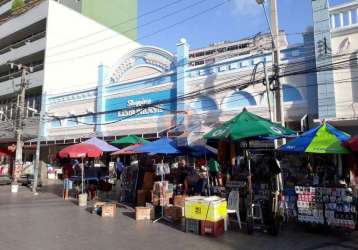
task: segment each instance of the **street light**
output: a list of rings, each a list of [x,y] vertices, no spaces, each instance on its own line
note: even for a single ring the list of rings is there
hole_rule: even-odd
[[[261,5],[265,3],[265,0],[256,0],[257,4]]]

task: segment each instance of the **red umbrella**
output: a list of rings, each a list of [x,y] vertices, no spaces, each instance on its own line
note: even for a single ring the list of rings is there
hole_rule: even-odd
[[[66,147],[59,152],[59,156],[63,158],[69,157],[72,158],[82,158],[82,168],[81,166],[82,172],[81,177],[82,183],[81,190],[82,188],[82,193],[84,193],[84,170],[83,159],[86,157],[98,157],[102,155],[102,150],[96,146],[92,144],[88,144],[82,143],[81,144],[77,144]]]
[[[344,146],[350,148],[352,151],[357,152],[358,152],[358,136],[354,136],[354,137],[347,141],[343,143]]]
[[[138,147],[144,145],[142,144],[133,144],[135,145],[131,145],[122,149],[111,154],[112,156],[121,155],[126,155],[139,154],[141,153],[133,150]]]
[[[0,148],[0,156],[6,155],[4,156],[9,156],[13,155],[13,152],[10,151],[6,149]]]
[[[98,157],[102,155],[102,150],[96,146],[92,144],[88,144],[80,143],[82,144],[77,144],[66,147],[59,152],[59,156],[63,158],[69,157],[70,158],[77,158],[94,157]]]

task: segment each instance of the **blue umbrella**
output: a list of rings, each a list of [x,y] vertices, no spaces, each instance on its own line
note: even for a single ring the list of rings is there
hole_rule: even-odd
[[[350,153],[347,149],[342,146],[342,143],[350,139],[350,135],[342,131],[338,130],[329,124],[324,122],[323,124],[306,132],[300,136],[296,138],[284,145],[280,149],[281,151],[290,152],[299,152],[331,154]]]
[[[139,147],[135,148],[134,151],[147,153],[156,154],[177,154],[181,153],[181,151],[177,149],[175,141],[169,138],[165,137],[149,143]]]

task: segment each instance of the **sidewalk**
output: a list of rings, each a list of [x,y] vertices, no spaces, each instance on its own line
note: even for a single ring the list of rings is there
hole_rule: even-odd
[[[167,225],[157,223],[137,222],[128,215],[132,211],[120,208],[115,218],[104,218],[90,213],[84,208],[78,207],[74,200],[64,201],[60,196],[59,185],[48,185],[39,190],[39,196],[34,196],[28,188],[21,187],[18,193],[14,194],[10,193],[10,186],[0,186],[0,249],[9,250],[60,250],[83,249],[87,250],[136,249],[170,250],[197,249],[238,249],[243,250],[248,249],[252,250],[257,249],[287,249],[291,250],[296,249],[310,250],[317,249],[357,249],[358,240],[355,234],[348,238],[341,236],[306,233],[300,230],[286,230],[277,237],[258,232],[250,236],[242,232],[228,232],[223,236],[218,238],[202,237],[182,232]]]

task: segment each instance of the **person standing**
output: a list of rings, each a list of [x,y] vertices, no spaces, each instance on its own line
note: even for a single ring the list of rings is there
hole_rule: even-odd
[[[119,157],[118,157],[116,162],[115,171],[116,169],[117,180],[120,180],[121,175],[124,169],[124,166]]]
[[[213,158],[211,158],[208,164],[209,175],[211,186],[215,186],[219,185],[219,182],[218,177],[220,169],[220,164]]]
[[[73,167],[70,161],[71,160],[65,159],[64,161],[63,168],[63,172],[64,186],[63,197],[66,201],[69,197],[69,189],[72,189],[72,183],[70,180],[70,178],[73,174]]]

